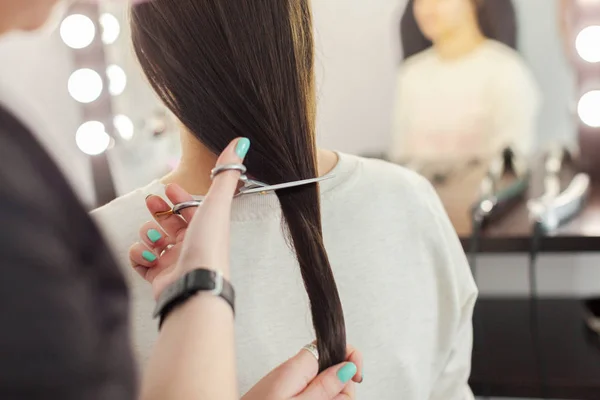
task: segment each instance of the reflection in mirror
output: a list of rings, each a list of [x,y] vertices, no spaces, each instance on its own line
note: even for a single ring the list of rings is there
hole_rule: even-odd
[[[390,158],[420,172],[433,182],[469,256],[471,269],[482,293],[473,321],[475,334],[471,386],[479,396],[593,399],[600,396],[600,369],[584,367],[599,364],[597,348],[597,298],[579,301],[580,284],[563,289],[580,271],[572,264],[570,252],[586,250],[597,252],[600,247],[598,222],[599,206],[597,179],[600,174],[600,95],[600,1],[592,0],[530,1],[413,0],[404,11],[401,32],[406,57],[398,68]],[[528,258],[519,261],[498,253],[526,253]],[[564,258],[555,256],[538,259],[541,252],[565,252]],[[553,266],[565,269],[559,275],[547,271]],[[499,8],[493,13],[485,12],[492,6]],[[565,291],[557,298],[558,287]],[[595,283],[591,293],[599,293]],[[526,168],[514,168],[515,162]]]
[[[438,169],[445,170],[449,164],[468,164],[473,160],[487,160],[500,154],[507,146],[520,155],[529,155],[534,145],[538,126],[541,98],[539,84],[526,60],[518,53],[516,40],[518,29],[515,9],[512,0],[489,1],[473,0],[414,0],[409,2],[402,18],[403,43],[410,53],[399,69],[394,109],[393,144],[389,158],[399,162],[408,163],[420,170],[426,163],[430,173],[440,174],[432,164],[438,164]]]

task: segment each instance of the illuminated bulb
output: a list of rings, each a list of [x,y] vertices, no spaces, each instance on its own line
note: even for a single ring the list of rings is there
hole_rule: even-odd
[[[596,128],[600,128],[600,90],[594,90],[588,92],[581,97],[578,104],[578,112],[579,116],[583,123],[591,127]]]
[[[131,140],[134,135],[134,125],[130,118],[124,115],[118,115],[114,117],[113,122],[116,129],[120,136],[125,140]]]
[[[89,103],[98,99],[102,92],[103,88],[103,84],[102,79],[96,71],[89,69],[79,69],[71,75],[68,81],[68,90],[71,96],[76,100],[82,103]]]
[[[122,68],[116,65],[112,65],[107,68],[107,75],[110,83],[109,86],[109,91],[112,96],[117,96],[123,93],[125,89],[127,82],[127,77],[125,73]]]
[[[589,26],[585,28],[577,35],[576,42],[576,49],[581,58],[587,62],[594,63],[600,62],[600,26],[594,25],[596,26]]]
[[[118,39],[121,30],[119,22],[115,16],[109,13],[105,13],[100,16],[100,23],[103,29],[102,36],[102,40],[104,44],[109,45],[114,43]]]
[[[80,150],[86,154],[91,155],[98,155],[107,150],[110,144],[111,140],[110,136],[106,133],[104,124],[97,121],[88,121],[79,127],[76,133],[76,143]]]
[[[60,27],[60,34],[62,39],[66,45],[74,49],[82,49],[90,45],[94,39],[96,31],[95,26],[92,20],[86,16],[79,14],[73,14],[64,19]]]
[[[487,213],[491,212],[494,206],[494,204],[492,201],[488,200],[484,200],[481,204],[481,210]]]

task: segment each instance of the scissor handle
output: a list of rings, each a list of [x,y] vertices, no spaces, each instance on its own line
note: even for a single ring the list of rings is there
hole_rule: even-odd
[[[174,214],[181,215],[181,213],[184,209],[201,206],[202,200],[192,200],[194,201],[190,201],[184,202],[174,205],[172,212]]]

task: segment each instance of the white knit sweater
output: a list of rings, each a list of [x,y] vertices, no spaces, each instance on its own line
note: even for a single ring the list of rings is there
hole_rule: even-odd
[[[357,398],[371,400],[469,400],[473,398],[467,382],[470,371],[472,338],[471,318],[477,291],[459,241],[436,194],[427,181],[410,171],[388,163],[341,154],[338,164],[331,173],[336,177],[321,184],[324,237],[344,308],[349,342],[363,352],[365,363],[365,382],[357,387]],[[276,196],[257,194],[235,199],[232,219],[232,280],[237,292],[236,307],[237,364],[240,388],[244,392],[271,370],[314,339],[307,297],[295,258],[282,235],[281,214]],[[132,290],[134,346],[142,362],[148,357],[157,335],[157,323],[150,318],[154,303],[149,285],[131,272],[126,251],[137,238],[140,225],[151,218],[145,207],[144,199],[148,193],[163,194],[165,188],[157,181],[147,186],[120,198],[93,213],[127,273]]]

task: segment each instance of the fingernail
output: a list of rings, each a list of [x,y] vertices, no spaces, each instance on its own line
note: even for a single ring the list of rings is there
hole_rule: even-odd
[[[356,375],[357,371],[357,366],[353,363],[347,363],[338,371],[337,375],[340,381],[344,384],[348,382]]]
[[[247,138],[243,138],[239,139],[235,150],[237,155],[242,159],[244,159],[248,152],[250,147],[250,140]]]
[[[157,258],[152,252],[148,251],[144,251],[142,254],[142,256],[146,261],[150,262],[154,262]]]
[[[147,236],[152,243],[155,243],[161,239],[162,237],[161,233],[155,229],[149,229],[147,232]]]
[[[146,200],[154,195],[155,194],[149,194],[145,197],[145,201]]]

